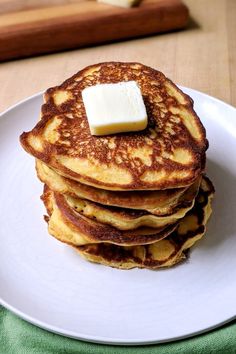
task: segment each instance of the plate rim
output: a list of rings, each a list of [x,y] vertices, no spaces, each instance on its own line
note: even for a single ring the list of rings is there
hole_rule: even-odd
[[[206,328],[201,330],[192,332],[186,335],[172,337],[171,339],[151,340],[146,340],[148,341],[129,339],[125,340],[119,339],[107,340],[106,337],[98,336],[98,337],[87,335],[80,336],[77,332],[72,331],[64,330],[58,327],[52,325],[48,325],[43,322],[32,317],[19,310],[5,301],[0,298],[0,305],[7,309],[15,315],[27,322],[36,326],[39,328],[55,334],[60,335],[64,337],[82,341],[84,342],[101,344],[119,346],[124,346],[122,345],[131,346],[137,346],[159,344],[168,343],[182,340],[197,336],[214,330],[226,324],[231,322],[236,319],[236,315],[224,320],[217,324]]]
[[[218,103],[223,104],[236,111],[236,107],[220,99],[203,92],[200,91],[189,87],[177,84],[176,86],[180,88],[183,92],[188,95],[189,94],[185,93],[185,90],[189,90],[193,92],[204,96],[207,98],[217,102]],[[41,91],[22,99],[18,101],[1,112],[0,113],[0,118],[6,114],[10,111],[27,102],[35,98],[37,98],[44,95],[43,94],[47,91],[45,90],[41,90]],[[193,100],[194,101],[193,106],[195,102],[195,101]]]
[[[228,318],[224,319],[218,323],[198,331],[194,331],[180,336],[176,336],[171,338],[156,339],[146,340],[148,341],[142,340],[132,339],[132,338],[124,340],[118,338],[114,339],[110,338],[108,341],[107,337],[90,335],[83,334],[76,332],[60,328],[42,321],[25,313],[1,298],[1,293],[0,296],[0,305],[2,306],[20,318],[44,330],[66,337],[87,342],[94,343],[111,345],[120,346],[124,345],[131,346],[136,346],[156,344],[161,343],[165,343],[177,341],[200,335],[204,333],[209,332],[226,324],[236,319],[236,314]],[[236,112],[236,107],[217,98],[200,91],[181,85],[177,85],[184,93],[189,91],[202,96],[218,104],[225,105]],[[5,115],[23,105],[34,99],[39,98],[43,95],[45,91],[40,91],[25,98],[12,105],[2,112],[0,114],[0,118],[4,118]]]

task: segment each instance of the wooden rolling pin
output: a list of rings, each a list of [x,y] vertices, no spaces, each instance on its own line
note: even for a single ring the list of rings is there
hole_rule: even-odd
[[[16,12],[0,15],[0,61],[59,51],[61,50],[77,48],[97,44],[148,35],[182,28],[187,25],[189,13],[187,7],[179,0],[143,0],[139,6],[130,9],[126,9],[95,2],[97,1],[84,1],[61,6],[57,6]]]

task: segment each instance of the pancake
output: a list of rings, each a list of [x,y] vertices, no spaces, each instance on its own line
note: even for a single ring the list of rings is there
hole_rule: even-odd
[[[149,213],[145,211],[139,210],[123,209],[115,207],[105,207],[87,200],[79,199],[77,198],[67,197],[66,200],[69,206],[79,213],[91,219],[96,219],[98,222],[109,225],[121,230],[131,230],[139,228],[144,226],[149,227],[156,228],[163,227],[176,222],[185,215],[187,211],[191,209],[194,203],[194,199],[188,208],[181,208],[175,213],[171,215],[161,217]]]
[[[109,225],[103,224],[97,220],[88,218],[71,208],[66,199],[62,194],[54,193],[46,186],[45,187],[42,199],[50,216],[45,218],[48,222],[48,230],[51,235],[61,241],[75,246],[93,243],[107,242],[119,245],[135,245],[151,243],[155,242],[164,238],[169,234],[177,227],[177,223],[154,228],[147,227],[143,227],[133,230],[119,230]]]
[[[63,195],[64,200],[70,208],[77,213],[81,214],[88,218],[93,219],[103,224],[110,225],[120,230],[131,230],[146,226],[147,227],[157,228],[164,227],[177,222],[181,218],[193,207],[195,197],[197,194],[199,188],[200,180],[193,185],[189,193],[189,203],[186,202],[185,207],[178,206],[177,210],[172,214],[165,216],[159,216],[155,215],[143,210],[138,210],[108,206],[104,206],[100,204],[92,202],[88,200],[79,198],[74,198],[70,196]]]
[[[130,269],[135,267],[142,268],[157,269],[159,268],[170,267],[186,259],[188,249],[192,247],[195,243],[201,239],[205,233],[206,229],[206,224],[211,214],[211,202],[214,192],[214,187],[208,178],[204,177],[193,209],[182,219],[179,225],[174,232],[164,239],[155,243],[148,245],[143,245],[132,247],[122,247],[110,244],[101,243],[99,244],[90,244],[76,248],[80,255],[89,261],[121,269]]]
[[[54,169],[59,174],[84,184],[107,190],[160,190],[190,186],[205,168],[205,152],[208,146],[205,134],[205,130],[193,109],[193,101],[160,72],[138,63],[122,63],[110,62],[90,66],[79,72],[59,86],[47,90],[45,94],[45,103],[42,107],[41,119],[30,132],[22,134],[20,138],[21,143],[25,150]],[[96,137],[91,136],[81,94],[82,90],[89,86],[104,83],[114,83],[135,80],[140,87],[148,114],[148,127],[142,131]]]
[[[172,215],[179,212],[180,209],[190,208],[195,197],[200,183],[201,176],[197,178],[193,185],[187,188],[171,189],[156,191],[131,191],[125,192],[119,191],[117,192],[104,190],[82,184],[64,177],[60,175],[39,160],[36,160],[36,166],[37,174],[40,180],[48,186],[52,191],[78,198],[86,199],[107,206],[115,206],[125,208],[146,210],[148,212],[158,216]]]

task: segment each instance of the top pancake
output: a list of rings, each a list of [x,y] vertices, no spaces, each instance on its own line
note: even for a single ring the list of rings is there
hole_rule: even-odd
[[[21,142],[26,151],[55,169],[60,174],[69,178],[98,188],[110,190],[156,190],[188,186],[197,178],[204,168],[207,145],[205,130],[193,109],[193,101],[160,72],[138,63],[121,63],[111,62],[90,66],[79,72],[59,86],[48,89],[45,95],[45,103],[42,107],[41,119],[32,131],[21,135]],[[80,91],[89,86],[104,83],[114,83],[135,80],[140,87],[148,114],[148,126],[144,131],[124,133],[99,137],[91,135]]]

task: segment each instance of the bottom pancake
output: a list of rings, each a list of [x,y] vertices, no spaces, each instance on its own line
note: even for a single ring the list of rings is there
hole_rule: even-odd
[[[186,253],[189,248],[193,246],[196,242],[202,238],[206,230],[206,224],[211,214],[211,202],[214,192],[214,187],[208,178],[204,177],[201,184],[199,192],[192,210],[188,212],[184,218],[180,222],[177,228],[169,236],[164,239],[149,245],[129,246],[124,247],[106,243],[94,244],[90,244],[78,247],[75,247],[80,254],[89,261],[121,269],[130,269],[136,267],[154,269],[173,266],[186,258]]]

